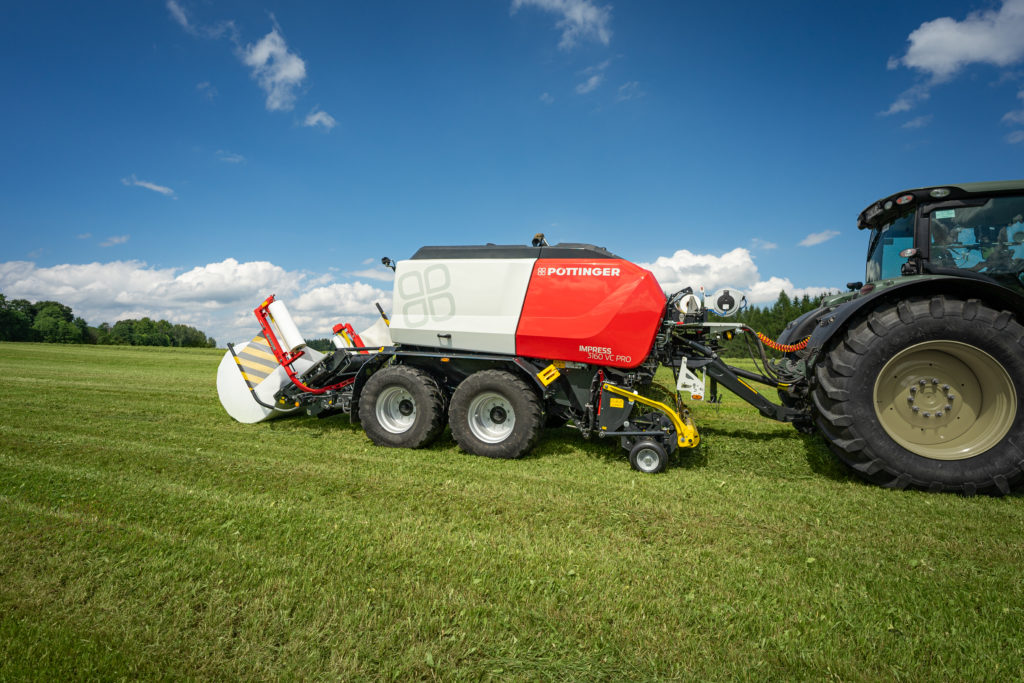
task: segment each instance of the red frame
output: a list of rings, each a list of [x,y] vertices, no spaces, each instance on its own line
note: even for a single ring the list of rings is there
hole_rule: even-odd
[[[284,350],[273,331],[269,319],[268,306],[275,301],[275,295],[273,294],[254,309],[254,313],[261,326],[264,335],[277,361],[284,369],[292,383],[304,391],[314,394],[322,394],[348,385],[355,381],[355,378],[348,379],[333,385],[319,389],[311,388],[299,381],[291,365],[296,360],[304,355],[304,351],[292,352]]]

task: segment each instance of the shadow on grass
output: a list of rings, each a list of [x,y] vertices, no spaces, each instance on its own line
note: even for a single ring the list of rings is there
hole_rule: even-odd
[[[610,463],[628,462],[628,451],[622,448],[618,437],[603,439],[595,436],[585,440],[576,429],[570,427],[542,429],[539,441],[522,459],[531,460],[576,454]],[[352,423],[345,414],[337,414],[322,419],[303,415],[289,416],[264,422],[258,426],[273,432],[292,434],[304,434],[310,438],[321,438],[327,436],[363,435],[362,425]],[[705,467],[709,461],[703,445],[692,449],[679,449],[670,457],[669,466],[690,469]],[[447,427],[437,440],[422,450],[426,451],[447,452],[460,450]]]
[[[812,472],[837,482],[859,482],[866,484],[831,452],[821,434],[800,434],[799,436],[803,446],[805,457]]]

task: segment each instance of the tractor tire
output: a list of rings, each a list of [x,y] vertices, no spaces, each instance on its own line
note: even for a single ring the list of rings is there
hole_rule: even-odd
[[[392,365],[376,372],[369,379],[363,389],[359,402],[359,419],[368,437],[375,445],[402,448],[419,448],[429,445],[440,435],[445,425],[444,397],[435,379],[422,370],[403,365]]]
[[[962,300],[941,295],[884,304],[854,322],[825,350],[815,366],[810,388],[816,424],[832,451],[865,480],[890,488],[911,488],[972,494],[1006,495],[1024,482],[1024,329],[1009,311],[996,311],[976,299]]]
[[[543,419],[543,410],[540,397],[524,380],[508,372],[497,370],[484,370],[471,375],[457,387],[452,397],[449,410],[449,422],[453,437],[462,449],[473,454],[492,458],[513,459],[522,457],[534,446],[539,437]]]

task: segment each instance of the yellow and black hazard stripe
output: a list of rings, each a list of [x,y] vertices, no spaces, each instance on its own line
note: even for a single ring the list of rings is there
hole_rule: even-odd
[[[270,348],[269,343],[262,335],[258,335],[243,349],[233,354],[240,371],[250,388],[254,388],[278,367],[278,363]]]

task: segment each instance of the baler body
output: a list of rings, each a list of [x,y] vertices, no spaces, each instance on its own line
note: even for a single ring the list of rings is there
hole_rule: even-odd
[[[515,355],[520,357],[569,361],[623,368],[635,367],[645,360],[665,314],[666,298],[651,272],[599,248],[588,245],[561,245],[554,247],[490,246],[478,247],[424,247],[410,259],[397,263],[391,330],[392,339],[399,344],[447,350]]]

